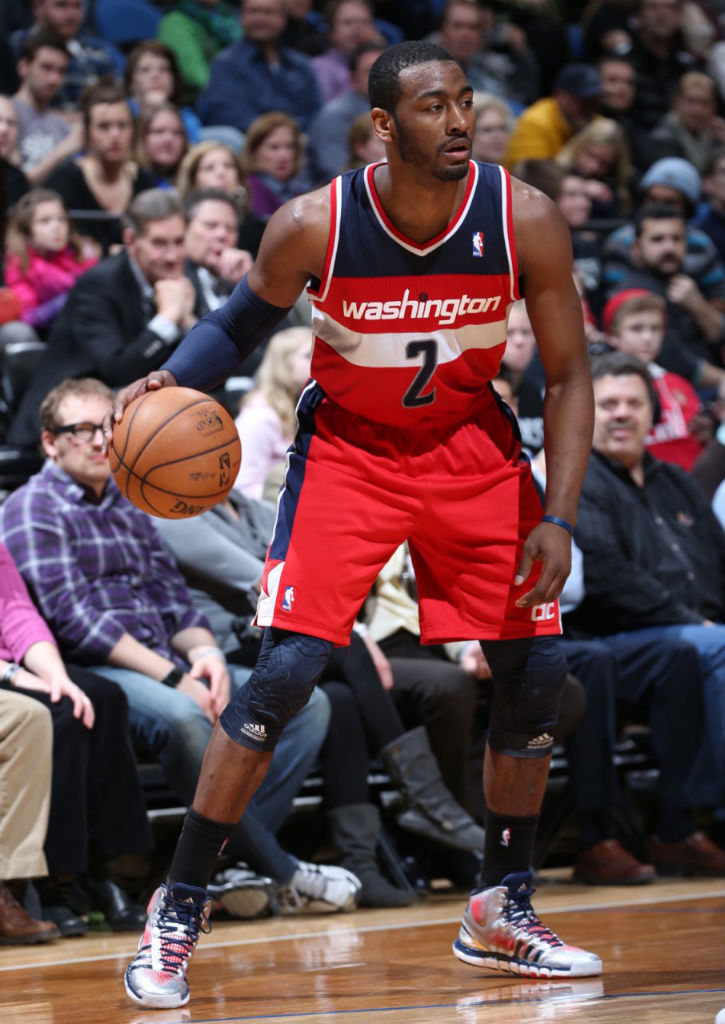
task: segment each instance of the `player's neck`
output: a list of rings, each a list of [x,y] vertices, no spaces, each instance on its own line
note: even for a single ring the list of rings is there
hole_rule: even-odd
[[[382,165],[375,170],[374,179],[376,191],[385,212],[396,228],[411,240],[422,244],[435,237],[443,231],[454,217],[463,200],[468,182],[468,175],[458,181],[444,181],[410,171],[391,174],[387,165]]]

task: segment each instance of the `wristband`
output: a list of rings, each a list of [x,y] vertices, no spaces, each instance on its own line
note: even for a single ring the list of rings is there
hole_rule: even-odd
[[[17,673],[21,670],[21,666],[14,662],[10,662],[3,671],[0,677],[0,683],[7,685],[11,684],[13,679]]]
[[[195,660],[199,660],[200,658],[210,654],[218,657],[226,664],[227,659],[223,651],[219,648],[215,646],[212,646],[201,649],[196,655]]]
[[[176,687],[181,681],[184,674],[182,670],[175,665],[160,681],[163,685],[171,687]]]
[[[567,521],[559,517],[552,515],[543,515],[541,521],[550,523],[558,526],[566,530],[573,538],[574,534],[574,527]]]

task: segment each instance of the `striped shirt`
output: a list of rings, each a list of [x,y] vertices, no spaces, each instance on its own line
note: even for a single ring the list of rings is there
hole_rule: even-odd
[[[144,645],[180,665],[184,662],[172,654],[169,641],[176,633],[190,626],[210,627],[205,617],[193,607],[183,578],[157,532],[152,519],[129,502],[110,479],[101,500],[96,503],[79,483],[49,460],[39,472],[9,496],[0,509],[0,533],[43,616],[68,658],[93,665],[104,661],[125,632]]]

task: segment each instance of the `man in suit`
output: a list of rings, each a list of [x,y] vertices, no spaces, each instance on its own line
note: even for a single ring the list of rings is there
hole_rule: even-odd
[[[178,198],[167,190],[151,189],[139,194],[127,209],[123,251],[102,261],[80,278],[72,290],[64,308],[53,325],[46,350],[26,392],[8,434],[8,443],[31,448],[37,441],[40,430],[38,407],[45,396],[62,378],[96,377],[115,389],[160,366],[180,340],[207,309],[191,280],[184,276],[186,220]]]
[[[220,307],[236,285],[252,266],[253,258],[250,252],[236,247],[238,232],[238,212],[234,199],[227,193],[219,189],[211,188],[196,191],[188,198],[185,209],[187,224],[185,240],[186,256],[185,274],[193,284],[199,296],[200,312],[204,314]]]

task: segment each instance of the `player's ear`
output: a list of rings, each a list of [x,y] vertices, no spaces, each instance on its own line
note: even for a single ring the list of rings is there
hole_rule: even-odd
[[[371,110],[371,118],[374,129],[381,140],[385,143],[389,143],[393,141],[395,137],[395,121],[391,114],[381,108],[377,107]]]

